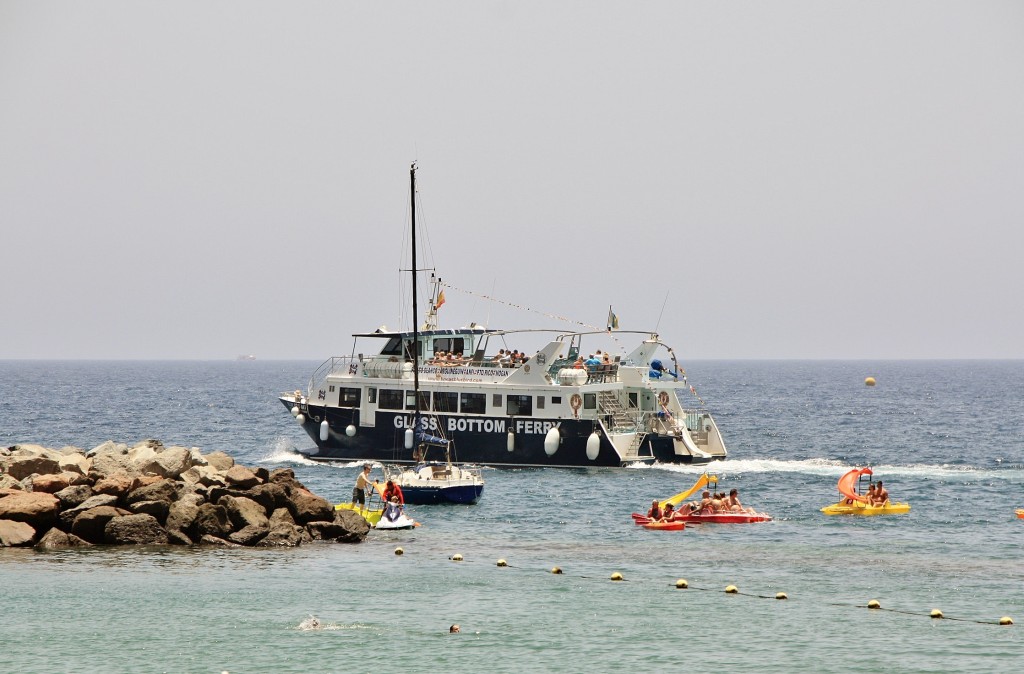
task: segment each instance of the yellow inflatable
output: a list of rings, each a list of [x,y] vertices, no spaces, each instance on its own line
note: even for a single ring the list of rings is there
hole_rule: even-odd
[[[911,507],[908,503],[887,501],[883,504],[879,505],[870,504],[867,497],[857,492],[857,485],[862,477],[870,477],[873,473],[869,467],[851,470],[842,476],[838,481],[837,488],[844,498],[836,503],[825,507],[820,510],[827,515],[858,515],[869,516],[889,514],[902,514],[910,511]]]
[[[342,503],[335,506],[335,510],[351,510],[363,516],[371,526],[376,525],[382,517],[383,509],[373,509],[361,508],[350,503]]]
[[[883,505],[871,505],[861,502],[855,501],[851,504],[844,500],[837,503],[822,508],[821,511],[827,515],[859,515],[870,516],[888,514],[901,514],[909,512],[911,508],[910,504],[901,502],[894,503],[890,502]]]

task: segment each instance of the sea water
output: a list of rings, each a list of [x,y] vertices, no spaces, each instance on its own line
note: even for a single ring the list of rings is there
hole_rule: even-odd
[[[717,418],[731,458],[710,468],[724,489],[737,488],[744,503],[775,516],[769,524],[688,526],[683,532],[650,531],[634,525],[629,514],[691,486],[705,468],[661,465],[608,469],[485,469],[485,494],[476,505],[408,507],[422,526],[412,531],[372,532],[362,545],[314,544],[286,550],[136,547],[51,551],[0,548],[0,672],[476,672],[740,672],[1016,672],[1024,668],[1024,522],[1013,514],[1024,503],[1024,363],[1016,361],[870,362],[698,362],[688,363],[689,378]],[[31,443],[89,448],[109,439],[131,443],[147,438],[231,454],[241,464],[291,468],[311,490],[333,501],[348,500],[358,469],[355,465],[314,464],[295,453],[312,445],[275,396],[305,386],[315,362],[0,362],[0,445]],[[869,518],[824,516],[818,509],[837,500],[836,481],[848,468],[871,465],[894,499],[913,504],[907,515]],[[996,625],[1003,615],[1014,618],[1014,626]],[[865,608],[873,598],[883,609]]]

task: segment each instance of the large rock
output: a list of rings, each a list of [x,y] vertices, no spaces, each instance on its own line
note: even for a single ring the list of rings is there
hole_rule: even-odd
[[[227,485],[224,474],[213,467],[208,465],[194,465],[179,476],[184,482],[192,484],[201,484],[205,486],[220,486],[222,487]]]
[[[230,521],[226,510],[223,506],[209,503],[204,503],[198,507],[196,516],[188,533],[193,540],[201,539],[207,535],[219,538],[225,538],[232,530]]]
[[[234,465],[224,473],[225,480],[229,486],[235,487],[241,489],[248,489],[257,485],[260,481],[254,472],[243,466],[238,465]]]
[[[189,531],[199,512],[199,506],[203,501],[199,495],[191,494],[182,497],[170,505],[165,523],[165,527],[169,533],[176,531],[185,532]]]
[[[0,547],[9,547],[30,546],[34,542],[36,531],[31,525],[25,522],[16,521],[5,519],[0,519]]]
[[[72,534],[67,533],[57,528],[51,528],[39,541],[35,546],[36,549],[56,549],[68,547],[74,547],[91,546],[92,544]]]
[[[232,542],[247,546],[251,546],[256,544],[265,537],[267,536],[270,530],[268,525],[250,525],[233,532],[228,535],[228,540]]]
[[[132,514],[130,512],[111,506],[99,506],[79,513],[71,527],[71,533],[91,543],[105,543],[105,529],[107,524],[116,517]]]
[[[296,479],[292,469],[283,468],[271,471],[269,481],[274,484],[279,484],[287,490],[298,489],[304,488],[302,484]]]
[[[370,530],[370,526],[366,519],[354,511],[342,509],[334,511],[333,523],[343,531],[333,538],[340,543],[355,543],[362,542],[365,538]]]
[[[225,453],[220,451],[217,451],[203,456],[208,465],[216,471],[223,473],[230,469],[235,463],[234,459]]]
[[[97,456],[106,455],[115,455],[126,456],[129,450],[128,445],[121,443],[115,443],[114,441],[108,440],[86,452],[86,457],[95,459]]]
[[[165,501],[168,505],[175,500],[177,500],[178,494],[175,481],[168,479],[163,479],[145,486],[140,487],[129,492],[125,499],[126,503],[130,504],[142,501]]]
[[[7,465],[6,472],[14,479],[21,480],[34,474],[55,474],[61,472],[59,460],[43,455],[30,455],[28,456],[12,456]]]
[[[301,545],[307,538],[312,541],[312,536],[303,528],[296,524],[290,511],[286,508],[279,508],[272,513],[269,519],[269,531],[267,535],[256,543],[258,547],[293,547]]]
[[[138,501],[129,505],[128,509],[133,513],[138,514],[146,514],[150,515],[163,525],[169,513],[170,503],[165,501]]]
[[[287,507],[288,497],[287,491],[281,485],[273,483],[260,484],[244,492],[244,496],[257,502],[264,507],[265,512],[269,514],[279,507]]]
[[[61,528],[66,531],[70,531],[76,518],[82,513],[93,508],[104,506],[115,506],[118,500],[115,496],[111,495],[102,494],[92,496],[88,498],[80,504],[72,508],[65,509],[59,514],[58,518]]]
[[[183,447],[169,447],[144,459],[133,459],[133,465],[142,473],[147,473],[159,475],[163,477],[175,479],[192,466],[192,454],[190,450]]]
[[[297,488],[289,491],[288,507],[295,519],[297,524],[304,525],[309,522],[316,521],[328,521],[334,518],[334,508],[327,500],[314,494],[303,488]]]
[[[112,495],[119,499],[124,498],[133,487],[135,477],[127,472],[123,467],[120,467],[113,472],[104,474],[106,475],[95,482],[93,486],[93,491],[98,494],[105,494]]]
[[[89,498],[94,495],[91,487],[87,485],[72,485],[53,494],[60,502],[60,507],[62,511],[68,510],[82,504]]]
[[[24,489],[20,481],[6,474],[0,474],[0,491],[13,490],[24,490]]]
[[[71,447],[65,447],[60,450],[58,460],[62,472],[73,472],[82,475],[86,475],[91,468],[92,463],[79,448]]]
[[[269,521],[265,510],[262,505],[248,498],[231,496],[226,496],[218,502],[224,506],[234,529],[238,530],[249,526],[268,527]]]
[[[31,491],[38,492],[55,493],[70,486],[74,477],[82,477],[74,473],[61,473],[59,474],[54,474],[36,475],[31,478]]]
[[[104,535],[104,542],[111,544],[168,544],[167,534],[155,518],[147,514],[132,514],[112,518],[105,526]]]
[[[51,494],[40,492],[23,492],[7,490],[6,495],[0,494],[0,518],[28,523],[38,530],[47,530],[59,513],[59,500]]]
[[[235,531],[227,537],[230,541],[246,545],[253,545],[269,533],[269,520],[262,505],[246,497],[225,496],[218,502],[224,506]]]

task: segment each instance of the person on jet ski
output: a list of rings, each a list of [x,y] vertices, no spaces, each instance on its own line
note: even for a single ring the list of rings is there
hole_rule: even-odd
[[[392,522],[395,522],[402,515],[403,511],[402,504],[401,504],[397,495],[391,497],[390,501],[386,505],[383,517]]]

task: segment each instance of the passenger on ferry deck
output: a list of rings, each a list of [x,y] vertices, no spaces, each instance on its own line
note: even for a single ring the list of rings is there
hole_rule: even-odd
[[[661,518],[662,514],[659,501],[655,498],[652,502],[651,508],[649,509],[647,514],[648,518],[653,520],[657,520]]]
[[[453,361],[455,365],[463,365],[466,361],[461,352],[457,352],[453,357]]]
[[[496,355],[492,357],[492,361],[497,364],[501,364],[506,358],[505,350],[501,348]]]
[[[601,363],[600,359],[596,357],[591,353],[586,361],[585,360],[585,365],[589,368],[600,365]]]
[[[611,357],[609,353],[605,351],[602,355],[602,364],[608,365],[613,363],[612,362]]]
[[[578,369],[585,369],[584,361],[582,356],[578,356],[576,360],[573,364],[573,368]]]

